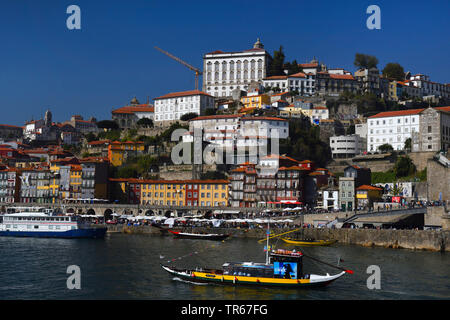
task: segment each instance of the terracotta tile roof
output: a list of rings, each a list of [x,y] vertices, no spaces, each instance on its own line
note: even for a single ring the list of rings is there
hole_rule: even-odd
[[[12,125],[4,124],[0,124],[0,127],[5,127],[17,129],[23,129],[23,127]]]
[[[242,117],[241,121],[254,120],[259,120],[276,121],[288,121],[288,120],[275,117],[267,117],[261,116],[257,116],[255,117]]]
[[[99,140],[95,141],[92,141],[87,144],[89,145],[99,145],[108,143],[112,142],[109,140]]]
[[[287,77],[297,77],[306,78],[306,74],[302,72],[297,73],[293,74],[292,74]]]
[[[229,180],[222,179],[212,180],[211,179],[207,180],[161,180],[139,179],[134,179],[132,178],[127,180],[131,183],[142,184],[228,184]],[[112,181],[116,181],[118,180],[113,180],[109,179]]]
[[[144,104],[146,105],[128,106],[123,107],[113,110],[112,113],[115,114],[132,114],[138,112],[154,112],[154,106],[153,106],[149,104]]]
[[[275,75],[277,76],[272,76],[264,78],[263,80],[284,80],[288,78],[288,76],[286,75]]]
[[[384,189],[368,185],[362,185],[359,187],[355,189],[358,190],[376,190],[380,191]]]
[[[392,117],[400,116],[413,115],[418,114],[426,109],[422,108],[420,109],[412,109],[408,110],[392,111],[382,112],[375,115],[368,117],[371,118]]]
[[[285,94],[289,94],[289,92],[282,92],[280,93],[272,94],[272,96],[280,96]]]
[[[222,54],[226,52],[219,50],[218,50],[211,52],[205,54]]]
[[[318,67],[318,63],[305,63],[303,64],[299,64],[300,67],[305,68],[313,68]]]
[[[339,74],[330,74],[330,78],[335,79],[351,80],[355,80],[355,79],[352,75],[344,74],[345,75]]]
[[[272,159],[276,159],[289,160],[297,163],[301,163],[301,162],[297,160],[287,156],[281,155],[271,154],[262,158],[263,160]]]
[[[217,115],[205,116],[201,116],[188,120],[190,121],[205,120],[222,119],[234,118],[238,118],[242,117],[242,114],[234,114],[230,115]]]
[[[437,109],[441,111],[450,112],[450,106],[446,106],[444,107],[438,107],[434,108]]]
[[[171,98],[188,96],[199,95],[203,95],[207,96],[212,97],[212,96],[204,92],[197,90],[190,90],[192,91],[175,92],[164,95],[153,99],[153,100],[166,99]]]

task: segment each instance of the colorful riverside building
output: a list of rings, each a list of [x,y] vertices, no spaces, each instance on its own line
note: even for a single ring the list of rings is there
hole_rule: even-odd
[[[25,168],[21,169],[21,179],[20,198],[20,202],[25,203],[56,203],[58,198],[59,176],[50,171],[49,166],[39,166],[41,167]]]
[[[108,187],[109,161],[107,158],[99,157],[89,157],[80,159],[81,166],[82,170],[81,189],[81,199],[108,199]]]
[[[136,156],[144,151],[145,147],[144,142],[138,141],[137,142],[129,141],[123,142],[115,141],[108,144],[108,160],[112,166],[120,166],[126,161],[127,157],[132,156]]]
[[[82,173],[82,169],[81,165],[77,165],[71,164],[70,167],[70,174],[69,191],[69,195],[68,199],[75,199],[73,200],[81,199],[81,195]]]
[[[20,171],[15,168],[11,168],[1,165],[0,168],[0,202],[5,203],[10,203],[19,202],[20,196]]]
[[[68,157],[51,161],[49,170],[53,173],[53,179],[50,180],[50,190],[54,195],[53,200],[53,204],[58,200],[63,200],[71,198],[71,190],[70,186],[71,178],[71,170],[72,166],[79,166],[80,162],[76,157]]]
[[[356,192],[357,206],[361,209],[373,207],[373,202],[381,200],[383,192],[383,189],[381,188],[369,185],[362,185],[357,188],[356,187]]]
[[[234,207],[273,207],[277,205],[282,205],[295,204],[300,205],[305,203],[306,197],[305,187],[307,180],[313,180],[309,175],[313,170],[314,166],[312,162],[308,160],[300,161],[281,155],[268,155],[260,160],[258,165],[246,162],[230,172],[231,188],[231,195],[230,204]]]
[[[132,204],[151,205],[180,206],[191,206],[195,207],[210,206],[228,206],[228,200],[229,180],[154,180],[132,179],[110,179],[110,182],[115,185],[110,188],[116,192],[111,195],[111,201],[124,202]]]

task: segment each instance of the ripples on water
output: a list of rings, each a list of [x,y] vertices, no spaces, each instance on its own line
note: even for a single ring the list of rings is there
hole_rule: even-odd
[[[339,257],[345,261],[340,264],[352,270],[356,273],[342,277],[327,287],[315,289],[292,289],[237,287],[216,285],[200,285],[175,280],[161,268],[160,264],[179,257],[173,264],[182,267],[220,267],[224,262],[237,261],[265,262],[263,246],[254,239],[230,239],[224,242],[176,239],[169,237],[142,235],[108,234],[104,240],[78,239],[68,239],[0,238],[0,299],[163,299],[192,300],[196,299],[237,300],[343,299],[347,300],[362,299],[366,300],[399,299],[450,299],[450,255],[433,252],[378,248],[366,248],[339,244],[328,247],[304,248],[305,253],[336,265]],[[366,284],[367,276],[366,270],[369,265],[378,265],[381,269],[381,290],[368,290]],[[68,265],[78,265],[81,270],[81,290],[68,290],[65,284],[70,275],[66,273]],[[336,270],[313,262],[304,258],[305,272],[335,274]],[[277,247],[292,248],[287,245],[274,241]]]

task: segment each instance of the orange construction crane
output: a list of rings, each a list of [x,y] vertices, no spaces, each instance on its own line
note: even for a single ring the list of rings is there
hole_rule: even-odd
[[[195,90],[198,90],[198,80],[199,76],[203,74],[198,68],[196,68],[177,57],[174,56],[168,52],[155,46],[155,49],[165,54],[176,61],[182,64],[190,69],[195,72]]]

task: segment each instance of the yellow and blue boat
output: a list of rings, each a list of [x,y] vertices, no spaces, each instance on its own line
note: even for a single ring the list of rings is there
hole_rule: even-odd
[[[162,265],[162,268],[170,274],[183,280],[200,283],[212,283],[228,285],[274,286],[296,288],[326,286],[341,277],[346,273],[353,273],[353,271],[340,268],[343,271],[337,274],[331,275],[327,273],[326,275],[308,274],[303,273],[303,252],[278,249],[270,252],[269,262],[264,263],[244,262],[223,264],[222,269],[209,269],[205,268],[187,269],[183,269]]]
[[[291,244],[301,246],[327,246],[333,244],[337,242],[337,240],[310,240],[306,239],[300,240],[288,238],[281,238],[281,240],[288,244]]]

